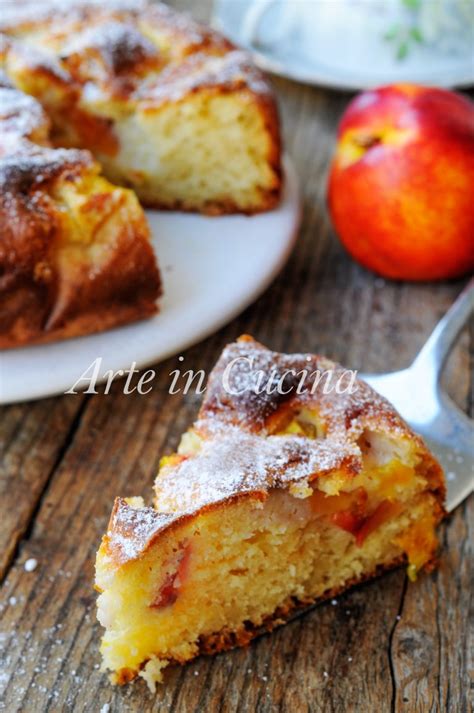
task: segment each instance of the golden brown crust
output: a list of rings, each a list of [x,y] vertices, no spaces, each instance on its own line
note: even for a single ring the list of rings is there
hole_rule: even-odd
[[[365,427],[379,427],[397,437],[408,436],[421,444],[421,439],[412,432],[390,403],[359,378],[355,384],[354,394],[343,386],[349,386],[350,374],[341,366],[321,355],[307,354],[283,354],[271,351],[246,334],[226,347],[210,375],[205,397],[198,418],[197,428],[204,431],[219,423],[235,426],[254,433],[272,433],[280,429],[287,416],[296,410],[305,407],[316,409],[324,422],[326,436],[349,433],[359,435]],[[261,372],[273,378],[269,389],[260,389],[266,382],[258,382]],[[334,389],[339,378],[340,384],[339,393]],[[333,384],[331,390],[325,389],[325,383]],[[325,373],[329,374],[332,381],[326,382]],[[281,389],[274,388],[281,381]],[[303,376],[303,386],[298,390]]]
[[[6,315],[7,330],[4,334],[0,334],[0,349],[8,349],[28,345],[46,344],[58,340],[93,334],[153,316],[157,311],[156,303],[152,302],[141,304],[129,305],[113,304],[109,307],[102,308],[99,315],[92,307],[90,311],[70,319],[63,326],[48,330],[43,327],[44,318],[42,309],[38,309],[39,301],[34,293],[31,295],[20,293],[16,303],[12,300],[13,304],[16,308],[15,313],[22,316],[12,317],[8,323],[9,314]],[[0,329],[2,329],[4,320],[0,321]],[[13,312],[12,306],[7,305],[8,309]]]
[[[162,467],[155,484],[156,508],[134,508],[117,498],[104,542],[108,554],[117,565],[142,557],[164,533],[191,518],[216,507],[227,507],[233,500],[246,498],[263,501],[274,488],[289,488],[300,483],[308,483],[325,474],[336,471],[349,480],[362,469],[363,459],[360,440],[366,430],[373,430],[399,441],[406,441],[416,448],[419,465],[439,506],[439,520],[444,512],[445,487],[441,468],[420,437],[413,432],[389,403],[362,381],[357,380],[355,393],[325,393],[325,380],[320,380],[313,392],[297,393],[298,380],[295,375],[305,368],[310,374],[331,371],[337,378],[345,370],[321,356],[305,354],[287,355],[272,352],[249,337],[244,337],[225,349],[210,377],[204,402],[194,429],[202,439],[199,451],[193,455],[176,456],[171,465]],[[309,407],[319,414],[325,433],[315,438],[277,434],[278,429],[303,407]],[[280,379],[287,394],[252,392],[262,371],[276,383]],[[314,383],[308,378],[307,385]]]
[[[144,216],[133,195],[126,191],[109,186],[94,188],[99,169],[89,152],[50,148],[48,136],[49,122],[35,99],[4,86],[0,91],[0,298],[2,305],[0,313],[0,349],[93,333],[156,313],[156,300],[161,292],[161,284]],[[92,192],[84,199],[79,212],[85,222],[94,214],[100,214],[100,219],[88,240],[71,236],[71,223],[65,222],[65,207],[58,191],[64,188],[79,189],[89,180]],[[106,223],[118,215],[123,217],[109,231]]]
[[[7,72],[27,85],[27,91],[40,97],[53,93],[55,99],[48,108],[54,123],[53,140],[56,144],[86,148],[103,157],[113,157],[121,150],[114,128],[114,116],[133,111],[159,111],[164,105],[175,104],[200,92],[217,94],[246,92],[260,112],[268,137],[267,165],[272,179],[261,190],[256,202],[247,208],[238,205],[231,195],[212,201],[202,207],[202,212],[213,215],[236,212],[251,214],[273,208],[279,201],[282,185],[280,129],[277,108],[272,90],[261,72],[255,67],[246,53],[238,50],[220,34],[161,4],[137,0],[111,0],[105,3],[94,0],[76,0],[68,4],[51,0],[39,3],[28,0],[20,4],[9,3],[0,26],[5,38],[4,56]],[[171,209],[192,210],[196,207],[185,200],[171,202],[144,195],[143,200],[150,207]],[[41,35],[41,41],[31,44],[29,34]],[[103,106],[109,107],[112,118],[104,116]],[[95,100],[103,107],[98,111],[93,108]],[[44,92],[43,86],[52,87],[53,92]]]
[[[178,13],[163,3],[146,0],[82,0],[70,0],[66,3],[62,0],[21,0],[5,0],[2,4],[2,17],[0,21],[0,31],[8,34],[26,33],[52,27],[60,34],[64,28],[64,23],[75,30],[75,34],[95,24],[99,25],[112,20],[130,25],[138,23],[158,31],[163,39],[172,46],[165,48],[169,54],[183,56],[192,52],[212,47],[215,51],[228,49],[234,45],[219,33],[206,26],[195,21],[186,13]]]

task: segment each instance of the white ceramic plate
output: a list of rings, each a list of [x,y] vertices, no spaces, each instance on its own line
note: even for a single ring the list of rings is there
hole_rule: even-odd
[[[439,42],[413,43],[407,56],[402,61],[396,58],[396,46],[383,39],[386,33],[406,11],[401,3],[376,0],[301,0],[297,3],[291,0],[215,0],[212,24],[236,43],[251,50],[257,63],[267,71],[305,83],[345,90],[359,90],[397,82],[413,82],[428,85],[450,87],[471,85],[474,81],[474,65],[469,31],[472,25],[464,27],[463,42],[455,37],[447,38],[438,27]]]
[[[103,357],[99,377],[107,370],[127,369],[135,361],[138,367],[150,365],[182,351],[217,330],[243,310],[265,290],[283,266],[294,244],[300,219],[300,205],[297,178],[291,163],[285,159],[285,189],[281,204],[273,211],[250,217],[241,216],[207,217],[191,214],[147,211],[164,283],[164,296],[159,314],[154,318],[98,334],[44,345],[4,351],[0,356],[0,403],[18,402],[62,393],[71,387],[83,373],[98,357]]]

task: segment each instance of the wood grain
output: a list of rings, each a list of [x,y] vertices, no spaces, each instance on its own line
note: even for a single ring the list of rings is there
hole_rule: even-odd
[[[0,495],[2,506],[2,518],[0,522],[0,582],[4,577],[6,570],[12,559],[19,541],[25,535],[46,485],[73,437],[76,423],[80,416],[86,398],[81,396],[74,401],[60,398],[44,400],[33,404],[20,404],[3,409],[0,420],[0,446],[1,450],[0,475]]]
[[[399,570],[321,606],[247,648],[211,658],[201,658],[186,667],[171,670],[164,684],[153,697],[142,682],[120,689],[113,688],[98,669],[100,629],[95,620],[95,596],[92,590],[94,554],[108,519],[114,495],[148,494],[161,455],[172,450],[198,410],[199,398],[194,394],[169,396],[170,371],[178,366],[177,356],[157,367],[157,379],[149,396],[124,395],[118,382],[108,396],[65,396],[3,409],[0,420],[2,517],[0,527],[2,570],[0,708],[6,711],[99,711],[107,703],[112,711],[236,712],[311,711],[320,712],[469,711],[469,675],[473,673],[469,632],[469,596],[472,586],[473,499],[459,508],[442,529],[443,553],[439,570],[412,585]],[[294,159],[303,188],[304,218],[298,245],[284,270],[264,296],[227,327],[184,354],[187,367],[210,369],[224,345],[245,331],[275,349],[286,351],[320,351],[356,369],[386,371],[407,365],[462,287],[461,281],[435,285],[412,285],[387,282],[366,272],[348,258],[332,232],[325,207],[325,182],[337,121],[349,97],[277,80],[288,151]],[[472,357],[472,334],[464,334],[453,356],[446,377],[446,387],[462,407],[473,409],[468,375]],[[32,557],[39,561],[36,570],[26,573],[23,562]],[[200,2],[197,13],[205,16],[209,5]]]

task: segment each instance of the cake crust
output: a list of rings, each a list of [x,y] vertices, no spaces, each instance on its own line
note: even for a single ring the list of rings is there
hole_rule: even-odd
[[[280,131],[276,103],[270,85],[245,52],[240,51],[219,33],[161,4],[137,0],[109,0],[105,3],[94,0],[75,0],[66,4],[52,0],[39,3],[28,0],[20,4],[7,2],[0,25],[3,36],[3,64],[17,86],[34,95],[44,104],[53,121],[53,141],[58,145],[91,149],[111,179],[134,188],[142,202],[151,207],[199,211],[210,214],[237,212],[250,214],[271,209],[279,202],[282,184]],[[254,172],[252,194],[239,197],[242,180],[234,181],[235,188],[216,190],[198,200],[195,186],[181,194],[177,189],[166,192],[166,180],[172,174],[162,174],[158,188],[152,188],[153,172],[168,163],[168,152],[177,148],[169,143],[168,128],[171,121],[176,133],[183,130],[183,142],[189,140],[185,120],[201,132],[199,121],[205,114],[209,116],[205,149],[195,168],[183,155],[173,170],[177,179],[192,168],[205,173],[204,156],[224,152],[220,158],[221,178],[233,141],[242,141],[239,152],[242,156],[257,147],[260,156],[258,168],[250,162],[244,166],[248,175]],[[148,159],[157,150],[160,159],[148,168],[130,158],[130,142],[151,141],[147,126],[157,134],[157,144],[148,146]],[[254,145],[245,145],[247,133],[236,131],[241,120],[239,112],[251,118]],[[211,138],[219,126],[225,129],[222,140]],[[197,144],[191,143],[189,151],[198,150]],[[160,144],[166,143],[164,153],[160,154]],[[193,117],[188,111],[194,106]]]
[[[49,139],[50,124],[46,115],[36,100],[14,89],[4,80],[0,92],[0,227],[0,297],[2,304],[0,319],[0,348],[7,348],[93,333],[154,314],[157,310],[156,301],[161,293],[161,282],[143,213],[132,192],[111,185],[100,176],[98,165],[88,151],[52,148]]]
[[[273,352],[246,335],[225,348],[210,376],[205,397],[193,429],[204,442],[198,458],[184,458],[173,466],[169,478],[162,474],[156,481],[157,507],[135,509],[122,498],[116,498],[105,541],[108,555],[119,565],[141,557],[166,533],[175,526],[206,511],[245,497],[263,501],[273,489],[287,487],[300,481],[308,482],[336,469],[348,481],[361,471],[363,460],[359,440],[365,429],[382,430],[388,437],[407,438],[419,451],[430,476],[431,490],[440,504],[440,514],[445,496],[445,486],[441,467],[426,447],[421,437],[414,433],[387,400],[359,379],[355,393],[324,393],[324,383],[320,382],[314,392],[296,393],[299,379],[292,373],[285,379],[287,394],[254,392],[255,374],[262,371],[275,374],[277,379],[292,370],[297,373],[304,369],[319,373],[330,371],[338,378],[346,370],[323,356],[306,354],[287,355]],[[324,438],[319,439],[301,439],[273,434],[288,420],[289,414],[304,406],[317,410],[325,424]],[[234,361],[228,384],[235,393],[231,393],[223,387],[225,369]]]

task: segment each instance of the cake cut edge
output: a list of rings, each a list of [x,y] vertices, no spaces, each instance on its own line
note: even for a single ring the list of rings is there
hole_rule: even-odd
[[[143,211],[132,191],[113,185],[100,174],[100,167],[88,151],[76,149],[56,149],[51,146],[49,121],[39,103],[34,98],[15,89],[4,79],[0,86],[0,123],[3,133],[0,142],[0,220],[2,227],[2,248],[0,252],[0,295],[2,302],[0,321],[0,349],[20,347],[95,333],[152,316],[158,311],[157,299],[162,295],[161,277],[153,250],[149,228]]]
[[[56,145],[91,149],[111,181],[133,189],[142,203],[148,207],[216,215],[239,213],[251,215],[276,208],[282,196],[281,134],[276,98],[268,80],[252,61],[250,53],[242,51],[216,31],[158,2],[113,2],[105,4],[88,0],[75,0],[66,9],[53,0],[46,0],[40,9],[30,1],[10,10],[0,24],[5,47],[0,51],[7,73],[17,87],[39,99],[53,120]]]

